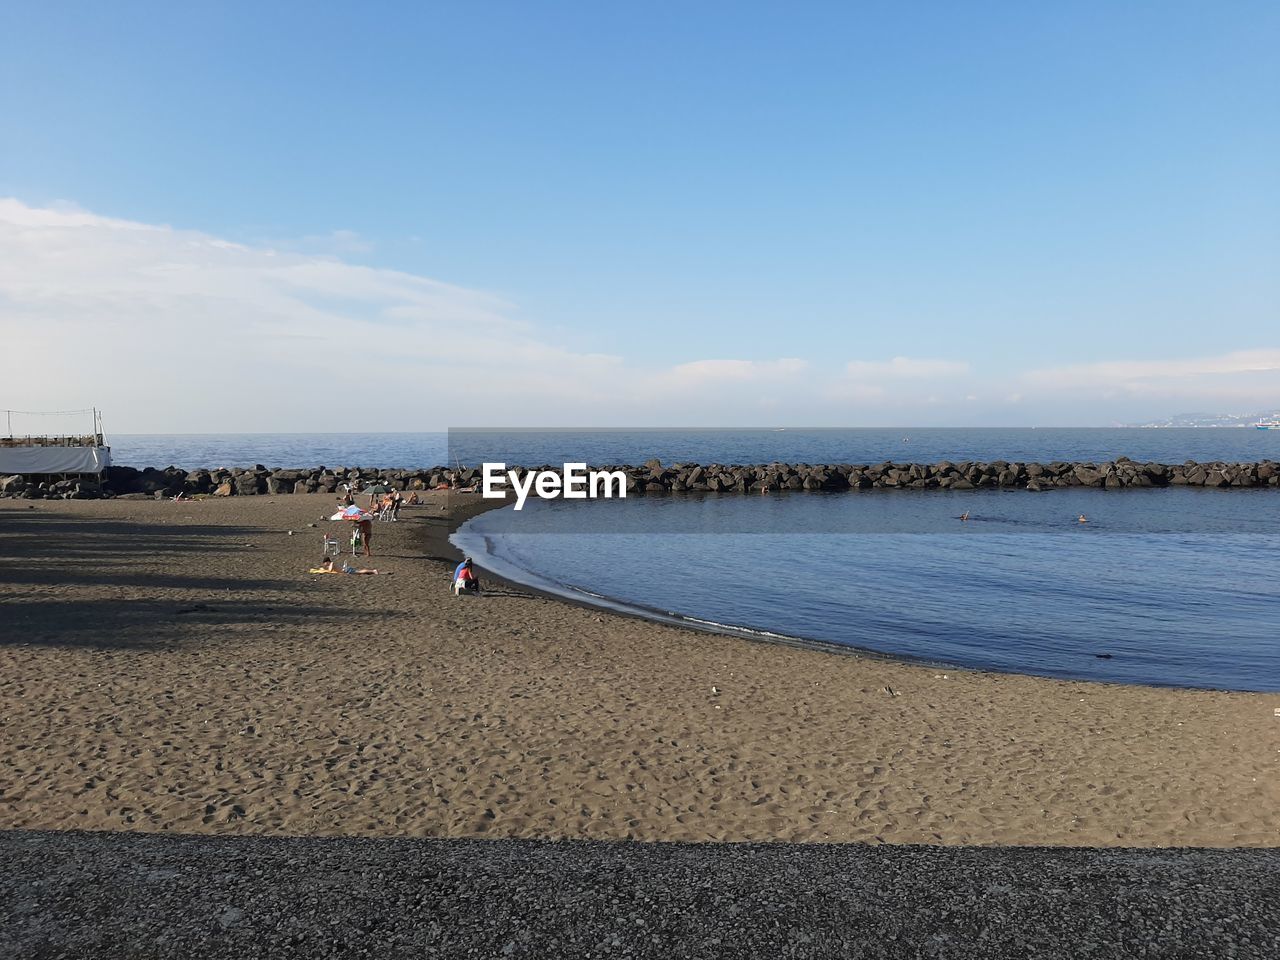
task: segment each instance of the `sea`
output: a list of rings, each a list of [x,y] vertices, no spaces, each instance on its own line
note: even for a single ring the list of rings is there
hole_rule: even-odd
[[[1125,456],[1137,461],[1180,462],[1188,459],[1238,462],[1280,458],[1280,432],[1242,428],[1160,429],[1112,428],[1082,429],[1061,428],[677,429],[516,430],[493,428],[427,433],[385,433],[114,435],[109,438],[114,463],[133,466],[203,468],[265,465],[270,467],[357,466],[412,468],[500,461],[531,466],[581,461],[600,465],[641,463],[654,457],[668,463],[850,463],[966,461],[1100,461]]]
[[[831,644],[935,665],[1106,682],[1280,692],[1280,489],[1230,490],[1170,488],[1128,490],[790,492],[751,497],[734,494],[567,502],[531,500],[520,513],[506,507],[471,520],[454,535],[455,542],[495,574],[570,598],[698,628],[776,642]],[[401,468],[500,461],[513,464],[685,462],[764,463],[1111,460],[1119,457],[1156,462],[1280,460],[1280,432],[1245,429],[878,429],[810,430],[763,428],[754,430],[467,430],[444,433],[130,436],[112,437],[113,461],[138,466],[373,466]]]

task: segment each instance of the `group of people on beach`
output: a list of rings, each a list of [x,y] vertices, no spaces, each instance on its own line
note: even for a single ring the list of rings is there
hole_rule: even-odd
[[[396,520],[402,505],[420,505],[421,499],[415,490],[405,499],[399,491],[391,491],[378,500],[379,493],[370,493],[370,515],[363,515],[355,521],[352,536],[353,547],[360,549],[364,557],[372,557],[373,518],[390,510],[390,519]],[[455,595],[466,593],[480,594],[482,587],[471,557],[467,557],[454,569],[451,581],[451,592]],[[310,568],[308,572],[314,575],[337,574],[362,575],[378,575],[381,571],[375,568],[357,568],[344,559],[339,566],[326,552],[334,541],[327,533],[325,539],[326,553],[316,567]],[[344,507],[353,506],[357,485],[343,485],[343,493],[339,498],[339,504]]]

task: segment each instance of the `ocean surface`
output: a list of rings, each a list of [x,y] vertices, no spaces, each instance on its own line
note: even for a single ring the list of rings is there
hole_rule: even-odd
[[[1069,678],[1280,692],[1280,490],[1209,490],[1173,488],[1117,491],[875,491],[859,493],[639,498],[616,501],[538,502],[485,514],[458,531],[457,542],[497,573],[556,592],[653,616],[757,635],[824,641],[940,664]],[[697,461],[721,463],[1051,460],[1280,460],[1280,431],[1234,429],[903,429],[449,431],[445,433],[112,436],[114,462],[137,466],[412,467],[491,461],[530,465],[583,461],[594,464]]]
[[[599,501],[531,501],[519,514],[508,508],[478,516],[454,535],[455,543],[495,573],[553,592],[650,616],[761,636],[829,642],[944,665],[1078,679],[1241,690],[1280,691],[1280,489],[1227,491],[1171,488],[1122,491],[944,491],[695,496]]]
[[[444,433],[115,435],[109,437],[114,463],[135,466],[204,468],[263,465],[271,467],[350,466],[412,468],[497,461],[531,466],[580,461],[596,464],[640,463],[655,457],[667,462],[765,463],[775,461],[813,463],[877,463],[886,460],[924,462],[1004,459],[1009,461],[1104,460],[1125,456],[1141,461],[1181,462],[1187,459],[1241,461],[1280,459],[1280,431],[1241,429],[896,428],[890,429],[580,430],[455,430]]]

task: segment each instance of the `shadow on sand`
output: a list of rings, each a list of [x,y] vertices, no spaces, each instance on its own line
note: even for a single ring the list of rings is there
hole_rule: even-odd
[[[267,532],[251,526],[153,523],[56,515],[16,508],[0,509],[0,645],[37,644],[55,646],[84,646],[105,649],[160,649],[184,647],[192,642],[183,638],[195,627],[314,626],[318,634],[364,621],[401,615],[394,612],[349,608],[339,603],[299,603],[299,583],[291,580],[239,578],[224,573],[229,558],[254,550],[252,541]],[[192,572],[192,554],[207,557],[209,573]],[[80,597],[58,588],[86,587],[94,596]],[[164,571],[165,561],[171,561],[178,570]]]

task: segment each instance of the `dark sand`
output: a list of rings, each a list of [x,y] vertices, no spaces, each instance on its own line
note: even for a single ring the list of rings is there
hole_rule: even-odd
[[[438,503],[407,513],[403,524],[376,524],[375,564],[393,577],[310,576],[323,528],[307,526],[333,510],[330,496],[284,496],[197,502],[73,501],[0,504],[0,827],[271,835],[576,838],[1104,846],[1271,846],[1280,827],[1280,696],[1087,684],[939,669],[707,635],[578,607],[506,587],[478,599],[447,595],[449,562],[425,560],[424,533],[447,528]]]
[[[0,828],[0,957],[134,958],[445,957],[1272,957],[1280,955],[1277,850],[1143,850],[1124,847],[1275,845],[1280,697],[1070,683],[937,669],[702,634],[595,611],[501,584],[481,599],[447,595],[449,518],[436,502],[376,529],[374,565],[392,577],[310,576],[330,498],[300,496],[199,502],[71,502],[0,505]],[[841,841],[864,843],[718,844],[449,839],[474,837]]]

